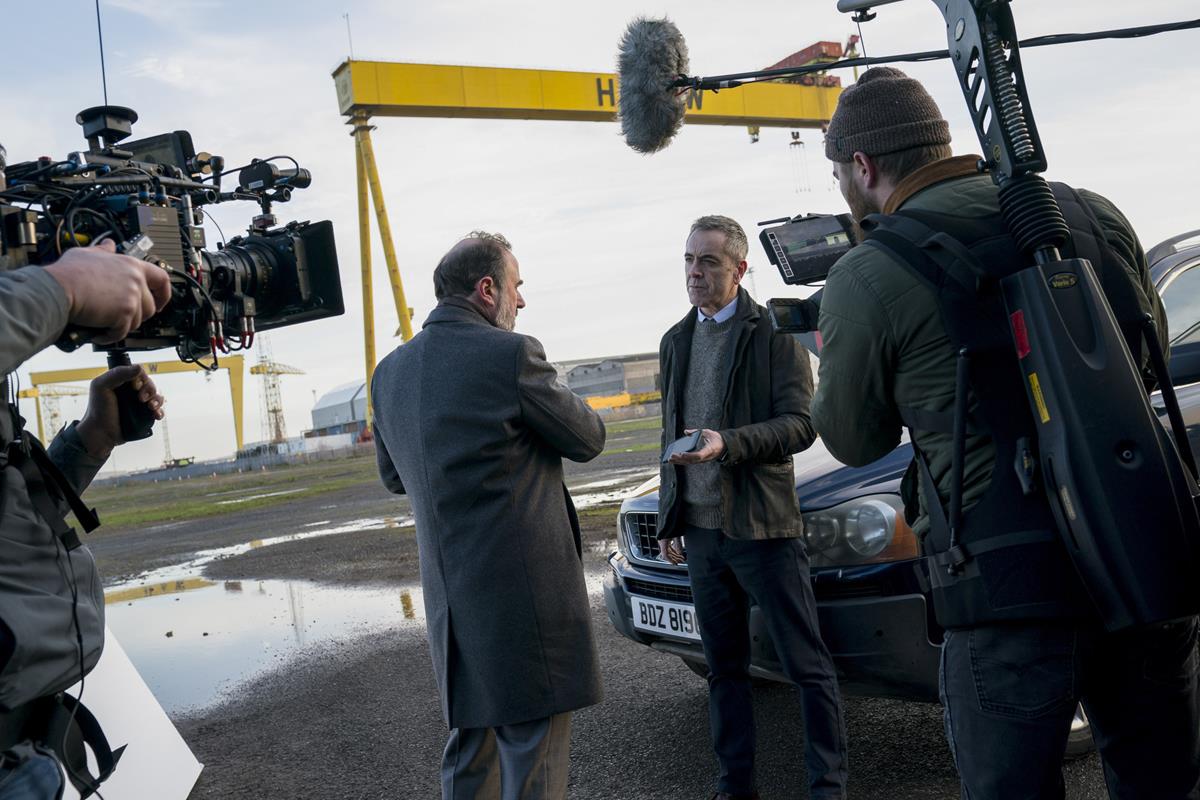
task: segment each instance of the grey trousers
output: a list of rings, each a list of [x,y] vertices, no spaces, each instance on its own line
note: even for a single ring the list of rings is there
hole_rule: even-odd
[[[442,766],[442,800],[565,800],[568,777],[571,714],[567,712],[543,719],[492,728],[453,729],[446,744]]]

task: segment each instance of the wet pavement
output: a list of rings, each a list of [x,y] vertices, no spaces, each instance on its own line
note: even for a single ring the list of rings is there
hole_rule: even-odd
[[[107,622],[160,702],[170,714],[196,714],[237,697],[239,691],[268,672],[324,648],[352,647],[353,641],[410,626],[423,631],[423,605],[416,568],[413,522],[404,499],[384,494],[396,514],[345,518],[346,514],[375,508],[352,499],[378,487],[359,487],[286,512],[290,532],[185,552],[178,546],[159,556],[163,563],[106,585]],[[620,499],[657,472],[644,464],[577,473],[568,483],[580,512]],[[368,571],[363,580],[341,580],[336,566],[375,547],[383,553],[409,569]],[[190,540],[189,529],[210,527],[215,541],[223,540],[220,517],[148,527],[144,534],[182,543]],[[230,504],[263,496],[246,489],[211,493],[216,502]],[[592,552],[609,551],[607,541],[590,544]],[[102,559],[108,540],[100,540],[97,549]],[[337,554],[324,559],[323,550]]]
[[[424,605],[419,587],[378,589],[334,587],[307,581],[210,581],[195,578],[153,585],[151,594],[132,600],[128,589],[109,592],[107,612],[108,626],[130,656],[142,676],[168,714],[197,713],[235,697],[243,686],[317,647],[351,646],[356,639],[406,625],[423,631]]]

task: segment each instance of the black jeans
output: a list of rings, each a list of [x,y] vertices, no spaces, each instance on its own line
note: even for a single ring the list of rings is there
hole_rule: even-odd
[[[749,670],[751,651],[748,619],[751,599],[758,606],[786,676],[801,689],[807,767],[812,798],[844,798],[847,760],[845,727],[833,661],[820,636],[806,553],[799,539],[733,540],[716,531],[689,527],[685,531],[688,567],[709,675],[709,704],[711,733],[720,768],[718,790],[734,794],[749,794],[755,789],[754,770],[755,735]]]
[[[1061,767],[1073,712],[1080,699],[1090,720],[1111,798],[1167,800],[1200,799],[1200,695],[1197,690],[1196,619],[1111,635],[1097,628],[1066,623],[1036,623],[991,625],[947,632],[942,655],[940,686],[948,740],[962,781],[962,797],[970,800],[1063,798],[1065,790]]]

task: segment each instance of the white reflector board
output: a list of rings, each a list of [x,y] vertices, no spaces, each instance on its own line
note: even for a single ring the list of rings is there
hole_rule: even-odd
[[[109,800],[186,800],[203,768],[149,689],[111,631],[106,628],[104,653],[93,671],[86,676],[82,701],[99,721],[112,749],[127,745],[112,776],[101,785],[101,793]],[[78,800],[79,793],[67,781],[64,800]],[[94,774],[96,767],[89,751],[89,764]],[[68,690],[71,695],[78,695],[77,685]]]

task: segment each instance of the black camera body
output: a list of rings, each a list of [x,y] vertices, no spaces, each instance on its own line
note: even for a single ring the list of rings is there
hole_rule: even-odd
[[[224,159],[194,149],[189,132],[177,131],[126,143],[138,115],[129,108],[100,105],[77,114],[90,148],[58,162],[47,158],[0,167],[0,269],[52,263],[68,248],[109,240],[169,272],[172,292],[168,306],[121,341],[101,349],[146,350],[175,347],[182,361],[195,362],[213,354],[249,348],[256,332],[342,314],[344,307],[331,222],[292,222],[277,227],[271,204],[290,200],[292,190],[309,187],[312,176],[289,156],[256,159],[237,172],[238,187],[223,192]],[[203,219],[205,205],[241,200],[255,202],[261,207],[246,233],[207,251]],[[57,344],[69,351],[87,342],[95,332],[70,327]],[[288,160],[294,167],[282,169],[273,161]]]

